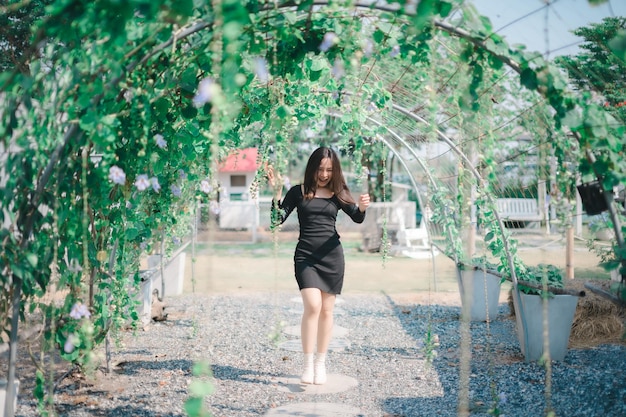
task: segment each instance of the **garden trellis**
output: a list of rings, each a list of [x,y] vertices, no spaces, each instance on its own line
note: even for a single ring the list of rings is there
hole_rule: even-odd
[[[292,155],[294,144],[310,142],[306,132],[324,136],[332,128],[332,141],[359,165],[365,160],[386,160],[387,155],[373,154],[377,143],[392,149],[425,208],[453,210],[445,230],[471,234],[474,244],[462,248],[453,234],[439,233],[440,243],[448,254],[468,261],[477,252],[488,252],[501,260],[501,272],[515,280],[520,266],[508,233],[494,206],[495,198],[519,196],[530,189],[525,182],[501,188],[504,168],[538,167],[528,183],[553,184],[564,205],[560,213],[564,229],[572,228],[572,189],[582,174],[600,178],[605,191],[626,183],[623,155],[624,127],[587,93],[573,93],[564,75],[538,53],[510,47],[474,9],[460,0],[435,0],[414,2],[352,1],[179,1],[86,2],[65,0],[50,3],[44,17],[34,23],[30,47],[20,54],[19,65],[0,74],[2,170],[2,291],[0,303],[2,330],[11,334],[10,385],[14,377],[19,317],[30,309],[54,318],[49,342],[59,346],[63,357],[82,366],[89,361],[91,348],[133,316],[126,287],[137,283],[139,255],[161,242],[162,235],[179,238],[189,230],[196,201],[214,192],[215,161],[227,151],[255,143],[280,155]],[[626,267],[622,229],[613,208],[616,260]],[[41,303],[40,298],[56,288],[69,290],[63,305]],[[89,305],[90,321],[67,320],[73,306]],[[508,152],[498,144],[519,142],[521,129],[528,135]],[[525,196],[541,202],[543,190]],[[9,15],[12,8],[3,5],[0,14]],[[435,221],[429,234],[438,237]],[[480,224],[483,234],[473,234]]]

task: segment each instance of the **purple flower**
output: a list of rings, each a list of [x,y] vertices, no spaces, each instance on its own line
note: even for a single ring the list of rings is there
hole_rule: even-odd
[[[345,75],[345,68],[343,60],[336,58],[331,72],[333,77],[338,80],[344,77]]]
[[[145,241],[142,241],[140,244],[140,248],[143,252],[144,251],[147,249],[148,245],[149,244]]]
[[[506,393],[502,392],[500,393],[499,393],[498,397],[500,404],[506,404],[507,398]]]
[[[212,187],[209,182],[208,180],[202,180],[200,186],[200,190],[205,193],[208,194],[212,191]]]
[[[70,271],[71,272],[75,273],[83,271],[82,270],[82,268],[80,264],[76,258],[72,258],[69,263],[68,268]]]
[[[210,210],[216,215],[220,213],[220,207],[218,202],[213,200],[209,203]]]
[[[178,245],[181,243],[181,239],[177,237],[172,237],[172,240],[173,244]]]
[[[179,197],[182,195],[182,191],[180,187],[175,184],[172,184],[170,187],[171,192],[175,197]]]
[[[254,71],[260,82],[264,84],[268,82],[269,78],[269,74],[267,62],[264,58],[260,57],[256,57],[254,61]]]
[[[394,45],[391,50],[389,54],[391,58],[398,56],[400,53],[400,46],[398,45]]]
[[[70,315],[71,318],[78,320],[84,317],[89,318],[91,314],[90,313],[86,305],[85,305],[80,302],[76,302],[78,303],[75,303],[69,315]]]
[[[319,47],[319,48],[322,52],[326,52],[327,51],[339,41],[339,39],[335,33],[333,32],[327,32],[324,36],[323,40]]]
[[[124,171],[119,167],[115,165],[109,168],[109,178],[113,183],[117,184],[124,185],[126,180],[126,175]]]
[[[181,169],[178,170],[179,178],[183,179],[183,180],[187,178],[187,175],[185,171]]]
[[[69,354],[70,353],[74,350],[76,345],[80,342],[80,338],[74,334],[70,334],[72,335],[69,335],[65,342],[64,347],[64,351]]]
[[[196,107],[200,107],[206,103],[212,101],[214,94],[215,88],[215,84],[213,78],[207,77],[200,81],[197,92],[193,99],[193,102]]]
[[[139,191],[143,191],[147,189],[151,185],[150,180],[149,180],[147,175],[143,174],[142,174],[137,177],[135,184],[134,184]]]
[[[163,135],[159,134],[156,134],[154,137],[155,142],[158,147],[162,149],[166,149],[167,147],[167,143],[164,138]]]
[[[158,181],[158,178],[154,177],[153,177],[151,178],[150,179],[150,184],[153,189],[155,192],[159,192],[161,188],[161,187]]]

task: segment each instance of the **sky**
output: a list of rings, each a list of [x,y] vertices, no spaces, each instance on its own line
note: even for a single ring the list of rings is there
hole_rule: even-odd
[[[474,4],[480,14],[489,18],[496,33],[501,34],[510,45],[523,44],[527,46],[527,50],[540,52],[550,58],[560,55],[573,55],[579,52],[578,46],[573,44],[580,43],[583,39],[574,35],[572,31],[583,26],[587,26],[592,23],[600,23],[603,18],[613,16],[626,16],[626,0],[611,0],[601,5],[595,6],[590,5],[588,0],[465,0]],[[548,1],[550,6],[545,7]]]

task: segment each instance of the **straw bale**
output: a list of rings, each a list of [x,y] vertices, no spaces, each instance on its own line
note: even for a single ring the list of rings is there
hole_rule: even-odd
[[[570,338],[570,346],[582,348],[595,346],[600,344],[611,343],[622,343],[626,342],[624,339],[626,315],[626,309],[584,288],[585,282],[578,280],[573,280],[566,283],[568,288],[586,291],[586,296],[579,299],[572,327]],[[607,290],[609,289],[610,282],[606,281],[598,281],[591,284],[595,286]]]

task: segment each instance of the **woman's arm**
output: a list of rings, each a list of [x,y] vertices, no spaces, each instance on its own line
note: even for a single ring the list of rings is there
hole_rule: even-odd
[[[299,186],[293,186],[287,193],[282,201],[276,198],[272,198],[271,215],[271,224],[272,228],[277,227],[285,221],[297,205],[301,195]]]
[[[369,194],[361,194],[357,204],[345,205],[341,206],[342,210],[356,223],[362,223],[365,218],[366,209],[368,208],[370,203],[370,199]]]

